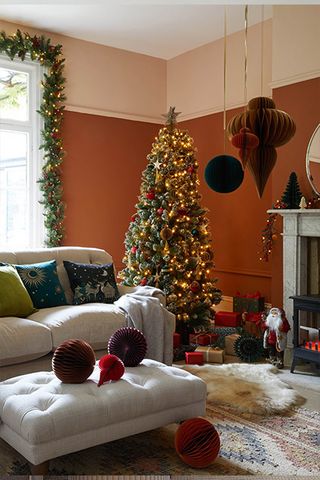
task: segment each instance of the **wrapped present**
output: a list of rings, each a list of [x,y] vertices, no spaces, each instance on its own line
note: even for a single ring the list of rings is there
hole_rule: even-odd
[[[185,352],[185,356],[186,364],[192,364],[203,365],[204,361],[203,360],[203,354],[204,353],[195,351],[193,352]]]
[[[176,348],[180,346],[181,344],[181,335],[178,333],[173,333],[173,348]]]
[[[263,312],[254,313],[244,312],[242,315],[244,322],[244,330],[248,333],[252,335],[257,337],[261,337],[263,335],[264,327],[263,316]]]
[[[217,347],[203,346],[199,346],[201,347],[197,347],[194,353],[201,353],[203,356],[205,362],[208,363],[223,363],[224,359],[224,350]]]
[[[215,333],[210,333],[203,332],[199,333],[189,334],[189,340],[190,344],[202,345],[202,346],[215,344],[217,340],[219,336],[219,335]]]
[[[240,336],[239,334],[233,334],[225,337],[225,354],[227,355],[231,355],[236,356],[235,350],[234,349],[234,345],[236,341]]]
[[[217,326],[232,327],[240,327],[242,324],[242,320],[241,313],[235,312],[237,311],[233,312],[218,311],[215,315],[215,325]]]
[[[255,292],[257,293],[241,295],[238,291],[233,298],[233,308],[234,312],[249,312],[256,313],[261,312],[264,308],[264,297],[262,297],[259,291]]]

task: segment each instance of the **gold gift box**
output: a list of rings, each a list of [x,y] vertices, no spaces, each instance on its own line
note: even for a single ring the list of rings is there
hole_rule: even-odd
[[[231,355],[236,356],[235,350],[234,349],[234,345],[236,341],[240,336],[239,334],[232,334],[225,337],[225,354],[227,355]]]
[[[202,346],[198,347],[197,347],[195,351],[198,352],[202,352],[203,354],[203,358],[205,363],[223,363],[224,361],[224,350],[221,349],[217,347]]]

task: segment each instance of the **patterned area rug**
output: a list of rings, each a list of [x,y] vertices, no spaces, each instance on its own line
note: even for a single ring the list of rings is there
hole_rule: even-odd
[[[173,425],[112,442],[50,461],[50,475],[199,475],[209,476],[228,475],[293,475],[312,476],[320,474],[320,413],[300,408],[293,411],[288,416],[275,416],[265,417],[240,414],[230,407],[208,407],[207,416],[213,422],[221,437],[221,448],[219,456],[210,467],[200,470],[192,469],[183,463],[174,451],[174,436],[178,425]],[[0,440],[0,475],[29,475],[29,468],[25,459],[4,442]]]

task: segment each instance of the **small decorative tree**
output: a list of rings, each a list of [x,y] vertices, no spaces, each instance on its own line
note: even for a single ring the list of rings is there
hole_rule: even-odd
[[[119,275],[125,285],[149,285],[161,288],[167,296],[167,308],[177,316],[177,331],[184,331],[184,327],[202,329],[208,327],[214,316],[214,306],[221,301],[221,291],[215,287],[216,279],[212,278],[213,256],[207,218],[204,216],[208,211],[200,206],[201,196],[198,191],[199,180],[197,172],[198,166],[192,139],[187,132],[176,129],[176,113],[174,107],[170,107],[166,120],[166,124],[160,131],[152,146],[152,151],[147,157],[149,162],[142,175],[142,181],[139,199],[125,239],[125,256],[123,260],[126,266]]]
[[[295,172],[291,172],[286,188],[281,198],[281,202],[287,206],[284,208],[293,209],[299,209],[300,202],[302,195],[299,184],[297,178],[297,176]]]

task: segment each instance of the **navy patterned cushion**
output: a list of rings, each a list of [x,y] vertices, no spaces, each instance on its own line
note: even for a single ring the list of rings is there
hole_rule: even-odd
[[[72,290],[74,294],[73,304],[94,303],[112,303],[120,297],[114,273],[113,264],[106,264],[102,265],[92,264],[83,264],[66,261],[63,262],[68,275]]]

